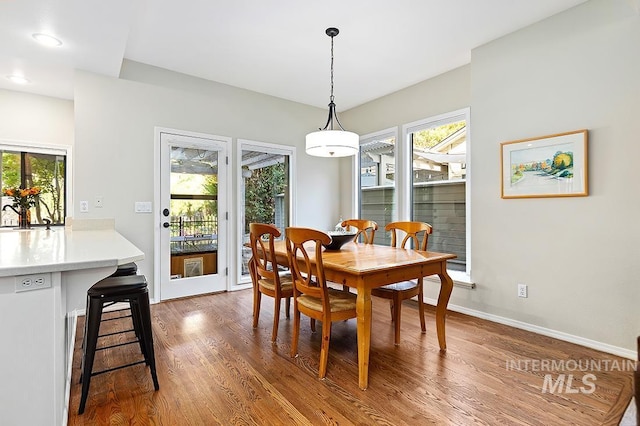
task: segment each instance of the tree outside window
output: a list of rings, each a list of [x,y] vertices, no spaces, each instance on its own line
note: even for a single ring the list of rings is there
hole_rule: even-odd
[[[2,162],[0,184],[1,188],[26,188],[37,187],[42,190],[35,198],[36,203],[31,209],[32,225],[44,225],[48,220],[52,224],[64,224],[65,212],[66,156],[62,155],[36,153],[32,152],[1,150]],[[1,218],[0,226],[16,226],[18,220],[17,215],[10,208],[0,212]],[[2,197],[2,207],[12,204],[9,197]]]

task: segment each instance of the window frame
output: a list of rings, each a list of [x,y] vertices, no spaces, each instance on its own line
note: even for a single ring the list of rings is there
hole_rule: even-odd
[[[466,227],[465,238],[465,244],[467,256],[465,271],[448,270],[449,275],[453,278],[454,282],[468,288],[475,288],[471,278],[472,268],[471,243],[471,196],[472,176],[471,157],[472,145],[470,108],[467,107],[400,125],[360,136],[360,143],[379,138],[395,137],[396,142],[395,165],[395,190],[397,194],[397,213],[393,220],[411,220],[412,198],[411,174],[412,170],[412,164],[411,133],[421,129],[460,120],[465,120],[467,136],[466,164],[465,205],[465,222]],[[355,189],[352,204],[352,211],[360,218],[361,212],[360,199],[362,190],[360,179],[360,151],[352,162],[352,174],[351,178]],[[398,136],[398,128],[400,128],[401,139]]]
[[[67,217],[73,217],[73,199],[71,193],[71,186],[73,176],[72,171],[72,148],[66,145],[50,144],[38,142],[14,140],[0,139],[0,151],[8,151],[52,155],[59,155],[65,157],[65,212],[62,224],[50,225],[53,226],[64,226]],[[32,225],[35,227],[45,226],[43,225]]]
[[[376,140],[393,138],[395,142],[394,165],[395,169],[394,174],[394,190],[398,192],[398,151],[400,143],[398,136],[398,127],[391,127],[382,130],[360,136],[359,141],[359,146],[367,142]],[[352,178],[356,189],[353,198],[353,203],[350,210],[355,213],[355,218],[361,218],[362,213],[361,198],[362,191],[361,180],[361,152],[359,147],[358,153],[354,157],[352,170],[353,170]],[[397,213],[393,216],[393,220],[397,220]],[[385,232],[383,228],[381,232]]]
[[[471,161],[471,126],[470,107],[456,110],[419,120],[402,125],[402,155],[400,172],[404,184],[400,189],[399,199],[403,203],[398,207],[398,211],[403,213],[400,220],[411,220],[411,210],[413,203],[411,182],[412,160],[411,134],[417,131],[457,121],[465,120],[467,136],[465,194],[465,220],[466,224],[465,243],[467,256],[465,272],[448,270],[454,281],[471,283],[471,214],[471,182],[472,178]]]
[[[295,177],[296,163],[296,147],[287,145],[263,142],[245,139],[238,139],[236,155],[237,160],[236,175],[237,212],[239,213],[243,211],[245,200],[241,197],[242,173],[242,152],[245,150],[251,150],[274,154],[289,156],[289,196],[290,202],[288,207],[289,211],[290,224],[296,224],[295,207],[296,181]],[[239,216],[236,220],[237,238],[237,249],[236,270],[237,278],[232,286],[232,290],[239,290],[251,286],[251,280],[249,275],[242,275],[242,257],[243,235],[244,224],[240,222]]]

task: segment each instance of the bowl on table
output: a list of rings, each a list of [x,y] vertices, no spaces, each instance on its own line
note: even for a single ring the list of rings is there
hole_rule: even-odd
[[[331,236],[332,240],[329,244],[323,244],[326,250],[339,250],[345,244],[353,240],[356,234],[354,233],[335,231],[330,231],[326,233]]]

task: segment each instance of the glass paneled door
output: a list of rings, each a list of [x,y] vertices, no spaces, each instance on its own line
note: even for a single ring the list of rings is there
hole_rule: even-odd
[[[161,133],[161,197],[162,201],[160,226],[161,242],[161,300],[220,291],[225,291],[227,287],[226,231],[227,221],[226,197],[227,191],[227,141],[166,133]]]
[[[241,153],[240,160],[241,164],[239,204],[241,235],[240,245],[241,249],[240,268],[240,282],[246,282],[250,281],[248,266],[248,262],[251,256],[251,250],[248,246],[249,242],[249,224],[253,222],[273,224],[282,232],[280,239],[284,239],[284,229],[290,225],[292,212],[291,200],[293,187],[292,183],[293,157],[293,152],[291,148],[280,145],[268,144],[241,140]]]

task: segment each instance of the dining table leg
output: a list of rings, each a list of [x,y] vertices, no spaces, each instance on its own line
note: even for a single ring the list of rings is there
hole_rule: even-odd
[[[359,384],[360,389],[366,390],[368,386],[368,374],[371,334],[371,321],[372,313],[371,288],[366,288],[362,282],[362,285],[358,285],[357,290],[356,310],[357,316],[357,334],[358,356]]]
[[[445,265],[442,269],[443,272],[438,275],[441,281],[441,286],[436,308],[436,322],[437,334],[441,352],[446,350],[445,321],[447,307],[453,288],[453,281],[447,273]]]

